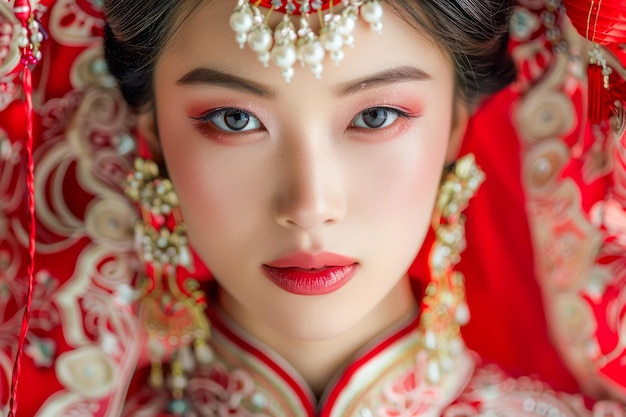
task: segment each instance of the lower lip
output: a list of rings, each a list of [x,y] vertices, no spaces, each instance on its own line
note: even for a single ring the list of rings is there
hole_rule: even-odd
[[[320,269],[314,269],[310,270],[293,267],[280,268],[263,265],[263,269],[267,277],[275,284],[284,290],[291,293],[299,295],[322,295],[331,293],[336,291],[346,284],[354,275],[359,267],[357,263],[345,266],[331,266]]]

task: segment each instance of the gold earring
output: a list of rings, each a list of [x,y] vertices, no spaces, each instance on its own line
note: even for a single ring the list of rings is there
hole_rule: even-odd
[[[178,198],[169,179],[160,178],[158,165],[152,161],[136,158],[133,172],[129,174],[125,184],[125,194],[139,206],[141,217],[136,223],[135,232],[138,254],[146,269],[140,288],[141,298],[139,315],[148,332],[148,343],[151,361],[150,384],[155,388],[162,388],[167,382],[176,401],[182,399],[187,382],[186,375],[195,365],[195,361],[205,364],[212,362],[212,353],[206,342],[210,334],[210,326],[204,311],[206,304],[206,296],[199,288],[198,282],[188,276],[192,261],[182,220],[178,207]],[[162,363],[168,351],[173,351],[170,367],[171,378],[165,381]]]
[[[433,225],[436,239],[429,256],[429,264],[431,272],[431,280],[426,289],[422,304],[423,310],[420,321],[420,327],[423,333],[423,346],[427,355],[427,368],[426,377],[430,383],[436,383],[454,367],[454,361],[463,347],[459,328],[469,322],[469,311],[466,301],[463,275],[452,268],[460,261],[460,254],[465,248],[464,210],[484,179],[484,174],[476,164],[473,154],[469,154],[460,159],[452,166],[444,172],[438,194],[433,217]]]

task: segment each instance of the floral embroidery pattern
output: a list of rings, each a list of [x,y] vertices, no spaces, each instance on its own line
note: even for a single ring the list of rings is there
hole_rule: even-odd
[[[408,417],[427,414],[436,404],[441,402],[442,393],[442,389],[439,385],[429,384],[425,379],[426,364],[423,355],[417,354],[417,364],[399,378],[391,381],[384,386],[383,391],[383,404],[379,406],[376,412],[376,416],[381,417]]]
[[[626,288],[626,268],[624,258],[626,251],[626,199],[623,192],[626,175],[624,147],[619,145],[621,132],[603,132],[584,124],[585,104],[581,98],[586,90],[585,70],[579,57],[586,54],[587,42],[565,28],[561,29],[568,46],[563,50],[540,49],[551,54],[541,60],[550,64],[539,79],[525,73],[519,86],[525,93],[515,105],[514,119],[522,147],[524,185],[527,197],[527,211],[534,242],[539,282],[542,288],[548,322],[556,345],[584,391],[600,398],[611,396],[623,399],[626,395],[626,344],[626,310],[624,296]],[[532,66],[538,57],[529,54],[513,54],[521,68]],[[523,4],[542,16],[545,5],[529,0],[523,0]],[[536,42],[546,42],[551,35],[545,28],[536,27]],[[513,30],[512,35],[522,41],[528,40],[528,34]],[[528,42],[520,51],[529,48]]]
[[[219,417],[226,417],[235,415],[245,417],[270,417],[260,410],[264,405],[260,395],[256,391],[255,383],[250,374],[242,369],[235,369],[230,372],[222,362],[216,362],[210,366],[203,368],[190,380],[187,392],[188,397],[192,406],[201,416],[206,417],[214,416]]]

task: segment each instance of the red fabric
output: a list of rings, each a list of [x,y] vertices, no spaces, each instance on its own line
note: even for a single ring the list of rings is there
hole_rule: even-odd
[[[572,392],[577,391],[577,385],[558,356],[549,338],[540,290],[536,280],[532,247],[525,212],[525,197],[520,178],[521,171],[519,142],[514,128],[511,124],[511,106],[517,94],[509,89],[487,101],[471,122],[463,149],[476,155],[477,164],[485,171],[486,180],[466,211],[468,220],[466,226],[468,245],[458,269],[467,277],[467,296],[472,318],[462,333],[469,347],[481,353],[484,358],[500,364],[509,372],[517,376],[535,374],[557,389]]]
[[[35,287],[31,332],[21,363],[18,417],[32,417],[39,411],[51,414],[50,402],[63,397],[69,400],[63,412],[79,414],[86,403],[97,404],[99,416],[120,405],[139,357],[140,328],[131,306],[117,301],[119,286],[134,284],[134,275],[123,268],[136,262],[128,241],[103,227],[110,220],[131,231],[132,216],[116,209],[126,209],[119,185],[132,164],[133,152],[119,156],[114,151],[131,127],[128,111],[104,74],[98,73],[98,55],[104,21],[96,0],[47,0],[38,2],[37,11],[50,36],[43,44],[43,61],[34,69],[34,138],[36,171],[43,190],[38,199]],[[520,12],[536,26],[520,27],[512,45],[520,73],[519,82],[484,103],[470,124],[463,152],[472,152],[488,178],[467,211],[467,246],[459,269],[465,274],[472,321],[462,331],[468,345],[489,361],[496,362],[515,375],[535,374],[558,389],[573,391],[588,379],[595,385],[607,384],[623,390],[626,385],[623,355],[605,365],[588,364],[593,377],[574,379],[556,351],[557,331],[546,323],[546,315],[553,316],[553,294],[541,267],[544,253],[529,231],[537,213],[527,208],[539,205],[537,194],[524,182],[527,157],[538,140],[526,136],[533,122],[517,123],[519,113],[549,82],[572,109],[573,126],[564,128],[552,137],[567,148],[567,161],[558,175],[558,182],[574,184],[579,200],[575,204],[581,222],[603,235],[597,262],[604,265],[623,264],[623,234],[611,224],[593,223],[594,210],[611,210],[606,201],[617,201],[617,212],[623,211],[625,192],[624,159],[615,148],[597,139],[583,116],[586,97],[585,80],[554,72],[558,66],[539,16],[546,10],[541,1],[520,0]],[[27,230],[26,161],[21,145],[26,138],[24,106],[19,88],[7,83],[10,93],[0,91],[0,103],[8,102],[0,113],[0,146],[12,156],[0,158],[0,281],[9,288],[2,302],[0,350],[2,362],[12,364],[19,330],[19,317],[25,302],[27,251],[22,231]],[[60,380],[56,363],[77,352],[90,353],[85,347],[104,346],[113,339],[116,348],[97,358],[113,365],[115,379],[107,393],[87,398],[76,393],[82,388]],[[596,325],[592,332],[602,353],[614,350],[625,312],[619,298],[624,292],[624,277],[618,267],[598,300],[582,290],[573,293],[591,309]],[[587,176],[593,150],[601,145],[598,155],[613,162],[601,175]],[[0,369],[0,406],[4,412],[8,404],[8,373],[6,365]],[[37,342],[53,346],[52,365],[33,352]],[[423,256],[411,269],[411,275],[425,280],[427,271]],[[135,385],[142,385],[145,375],[135,375]],[[599,389],[597,398],[605,398],[607,393]],[[534,256],[533,247],[539,248],[539,259]],[[555,233],[565,227],[557,223]],[[71,394],[79,399],[70,403]],[[114,200],[115,206],[104,206]]]
[[[572,23],[581,35],[592,41],[602,45],[617,44],[626,42],[626,5],[623,0],[563,0],[567,13]]]

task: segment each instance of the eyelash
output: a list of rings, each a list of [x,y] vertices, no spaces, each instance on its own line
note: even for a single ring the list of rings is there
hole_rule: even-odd
[[[212,110],[200,116],[190,118],[195,122],[196,128],[204,132],[207,128],[214,129],[224,133],[232,134],[256,131],[265,128],[256,116],[250,112],[238,108],[230,107],[225,107]],[[413,116],[406,112],[393,107],[377,106],[373,106],[365,109],[358,113],[350,122],[350,127],[364,131],[370,130],[374,131],[384,129],[394,125],[399,118],[406,119],[411,119]],[[363,122],[363,118],[367,116],[367,113],[384,111],[387,118],[391,114],[396,117],[390,122],[385,121],[379,126],[374,127],[370,126],[357,126],[356,121],[360,118]],[[229,113],[247,118],[245,124],[239,129],[235,129],[231,126],[228,126],[228,122],[221,120]],[[247,127],[251,121],[253,124],[252,128]]]
[[[250,112],[237,108],[226,107],[212,110],[198,117],[190,117],[195,123],[197,128],[202,129],[209,127],[211,127],[226,133],[239,133],[253,130],[257,130],[263,127],[263,126],[259,119]],[[221,119],[229,113],[232,113],[233,115],[244,116],[249,119],[241,129],[235,129],[226,125],[229,123],[219,119]],[[246,127],[251,119],[255,121],[252,129]],[[221,123],[224,126],[220,126]]]
[[[381,106],[374,106],[361,111],[352,120],[350,124],[351,127],[356,129],[365,130],[363,131],[371,130],[375,131],[384,129],[395,125],[398,119],[410,119],[411,115],[404,111],[400,110],[396,108]],[[380,125],[375,127],[370,126],[366,127],[356,125],[356,121],[359,117],[366,125],[367,123],[363,120],[367,115],[368,112],[371,115],[374,111],[378,115],[381,111],[385,113],[386,118],[391,114],[396,117],[393,120],[389,122],[386,120]]]

